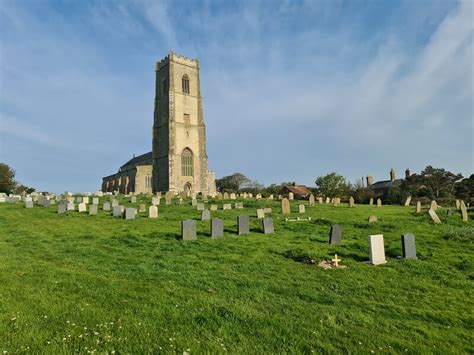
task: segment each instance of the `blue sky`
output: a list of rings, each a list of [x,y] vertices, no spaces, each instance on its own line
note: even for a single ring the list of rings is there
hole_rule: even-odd
[[[387,179],[390,168],[395,168],[399,177],[407,167],[416,172],[431,164],[468,175],[473,171],[473,2],[444,0],[304,1],[164,1],[115,0],[90,1],[0,0],[0,160],[13,166],[21,183],[48,191],[95,191],[100,187],[101,177],[114,173],[132,155],[150,151],[154,90],[154,63],[172,51],[200,59],[209,166],[219,178],[238,171],[265,184],[292,180],[313,186],[317,176],[336,171],[352,181],[371,173],[377,181]]]

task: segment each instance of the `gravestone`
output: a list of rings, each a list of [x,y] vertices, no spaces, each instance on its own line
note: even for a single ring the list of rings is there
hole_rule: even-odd
[[[260,200],[262,197],[260,193],[258,193],[255,198],[257,199],[255,200]]]
[[[186,195],[188,195],[187,192],[183,191],[179,193],[179,197],[183,199],[184,199],[189,196]]]
[[[217,211],[218,209],[218,205],[213,204],[210,206],[210,210],[213,211]]]
[[[113,206],[112,211],[113,216],[116,217],[122,217],[122,207],[118,205],[117,206]]]
[[[417,201],[416,208],[416,213],[420,213],[421,211],[421,202],[419,201]]]
[[[89,197],[85,196],[87,197],[83,197],[83,201],[82,202],[86,204],[89,204]]]
[[[374,215],[370,215],[368,219],[369,224],[370,223],[374,223],[377,222],[377,217]]]
[[[99,203],[99,198],[95,197],[92,199],[92,203],[95,205],[98,205]]]
[[[151,204],[155,206],[160,205],[160,198],[158,197],[152,197],[152,199]]]
[[[242,235],[249,234],[249,219],[248,215],[241,215],[237,217],[238,235]]]
[[[288,197],[289,200],[294,200],[294,193],[293,192],[289,192]]]
[[[51,202],[49,201],[51,200],[46,199],[44,200],[43,201],[43,207],[50,207]],[[18,201],[13,201],[16,202]]]
[[[66,213],[67,209],[67,205],[65,203],[62,203],[58,204],[58,214],[61,214]]]
[[[322,197],[318,197],[318,202],[319,204],[323,204],[323,198]]]
[[[352,207],[350,208],[354,207],[354,198],[351,196],[349,199],[349,207]]]
[[[462,220],[465,222],[469,221],[468,220],[468,214],[466,205],[463,200],[460,203],[460,207],[462,216]]]
[[[299,207],[299,212],[300,214],[304,214],[305,212],[305,206],[302,204],[300,204]]]
[[[222,219],[217,218],[213,218],[211,221],[211,238],[219,238],[224,236],[224,224]]]
[[[55,199],[51,199],[50,201],[50,205],[55,205],[56,204],[56,200]]]
[[[449,208],[447,210],[447,216],[452,216],[452,210],[453,209]]]
[[[370,206],[373,206],[373,198],[370,198],[369,203]]]
[[[377,201],[377,207],[381,208],[380,207],[382,206],[382,202],[380,198],[378,198]]]
[[[240,203],[235,203],[235,209],[243,209],[244,207],[242,202],[238,202]]]
[[[82,203],[83,202],[83,198],[81,197],[77,197],[76,202],[78,203]]]
[[[265,214],[263,209],[257,209],[257,217],[258,219],[262,219],[265,218]]]
[[[131,196],[130,199],[130,203],[136,203],[137,201],[137,197],[135,196]]]
[[[87,212],[87,207],[86,203],[82,202],[83,203],[79,203],[78,206],[78,210],[80,213],[85,212]]]
[[[264,208],[263,210],[265,214],[271,214],[272,212],[272,208]]]
[[[103,211],[109,211],[111,210],[111,206],[109,202],[105,202],[103,205]]]
[[[166,205],[171,205],[173,197],[174,197],[174,193],[171,191],[167,191],[165,194],[165,201]]]
[[[32,200],[30,201],[26,201],[25,204],[25,208],[33,208],[33,202]]]
[[[336,224],[331,226],[329,241],[329,244],[338,244],[341,242],[342,236],[342,228],[340,225]]]
[[[232,209],[232,205],[229,203],[227,204],[223,204],[223,210],[230,210]]]
[[[158,207],[155,205],[151,205],[148,210],[148,218],[157,218],[158,216]]]
[[[264,234],[274,234],[274,230],[273,219],[271,218],[264,218],[263,221],[262,220]]]
[[[195,240],[197,239],[196,232],[196,226],[197,224],[195,220],[185,220],[181,222],[181,234],[182,240]]]
[[[210,211],[208,210],[202,210],[201,216],[201,220],[203,221],[207,221],[211,219]]]
[[[330,197],[326,197],[325,203],[328,204],[332,201],[331,200]]]
[[[141,204],[140,203],[138,212],[141,213],[145,213],[146,211],[146,206],[145,204]]]
[[[432,200],[430,208],[431,210],[436,211],[438,208],[437,202],[434,200]]]
[[[198,211],[203,211],[205,207],[204,203],[197,203],[197,204],[196,206]]]
[[[126,208],[125,211],[125,217],[124,215],[125,220],[128,220],[135,219],[136,213],[136,209],[134,208]]]
[[[183,198],[180,197],[179,200],[179,204],[180,206],[183,205]]]
[[[430,209],[428,212],[431,218],[435,224],[441,224],[441,221],[434,210]]]
[[[119,205],[119,204],[118,200],[114,199],[112,201],[112,207],[120,206]]]
[[[374,265],[377,265],[386,263],[384,247],[384,240],[383,235],[379,234],[381,235],[370,235],[369,238],[369,249],[370,263]]]
[[[315,199],[313,194],[312,193],[309,197],[309,206],[314,206],[315,204]]]
[[[268,198],[268,200],[273,200],[274,198],[273,194],[271,194]]]
[[[416,252],[415,237],[414,235],[410,233],[406,233],[406,234],[401,235],[402,246],[403,258],[408,259],[417,259]]]
[[[456,207],[456,209],[460,209],[460,204],[461,206],[460,201],[461,200],[456,199],[455,203]]]
[[[223,199],[228,200],[229,198],[229,194],[226,192],[224,192],[223,197]]]
[[[194,207],[198,205],[197,199],[196,198],[192,198],[192,206]]]
[[[236,194],[235,193],[231,193],[230,195],[230,199],[232,200],[236,200]]]
[[[281,204],[282,215],[283,214],[290,214],[290,203],[288,199],[287,198],[283,198]]]
[[[409,206],[411,202],[411,198],[413,197],[409,196],[408,196],[405,202],[404,206]]]
[[[91,206],[90,204],[89,211],[89,215],[97,215],[98,209],[98,205],[96,204],[92,204]]]

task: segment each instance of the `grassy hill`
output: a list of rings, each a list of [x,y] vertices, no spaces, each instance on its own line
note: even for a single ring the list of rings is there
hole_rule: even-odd
[[[159,206],[159,219],[149,220],[144,213],[131,221],[118,219],[101,210],[96,217],[74,212],[62,215],[56,214],[56,206],[25,209],[22,204],[0,204],[0,352],[68,353],[93,351],[103,353],[185,352],[300,353],[379,353],[472,353],[474,349],[473,325],[474,227],[472,211],[469,223],[463,223],[458,210],[448,217],[442,208],[437,211],[444,224],[434,226],[426,212],[416,215],[413,207],[385,206],[381,208],[357,205],[357,207],[320,205],[305,208],[312,221],[285,222],[277,202],[244,200],[245,210],[214,211],[211,216],[224,218],[226,238],[213,240],[209,236],[209,222],[198,222],[198,241],[179,241],[180,221],[187,218],[199,219],[200,214],[189,202],[184,206]],[[368,265],[368,235],[384,234],[388,263],[381,266]],[[261,222],[254,217],[256,207],[273,207],[276,235],[262,235]],[[400,235],[407,232],[415,233],[419,260],[406,261],[397,258],[402,255]],[[304,262],[309,259],[331,260],[337,252],[346,268],[326,270]],[[248,213],[251,217],[251,235],[236,236],[236,217]],[[343,242],[339,245],[327,244],[330,227],[334,222],[343,226]],[[378,216],[378,223],[367,224],[369,214]],[[297,217],[297,202],[292,202],[293,217]],[[150,201],[142,196],[137,203]]]

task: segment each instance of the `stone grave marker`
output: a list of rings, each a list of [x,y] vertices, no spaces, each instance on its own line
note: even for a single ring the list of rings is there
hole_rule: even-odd
[[[281,204],[282,215],[283,214],[290,214],[290,203],[288,199],[287,198],[283,198]]]
[[[267,208],[269,207],[263,209],[263,210],[265,214],[271,214],[272,212],[272,208]]]
[[[409,206],[411,202],[412,197],[410,196],[408,196],[405,202],[404,206]]]
[[[468,214],[466,205],[463,200],[460,203],[460,207],[462,216],[462,220],[465,222],[468,222]]]
[[[428,212],[432,220],[435,224],[441,224],[441,221],[434,210],[430,209]]]
[[[76,202],[78,203],[82,203],[83,201],[83,197],[80,197],[80,196],[76,198]]]
[[[265,214],[263,209],[257,209],[257,217],[258,219],[262,219],[265,218]]]
[[[460,209],[460,200],[456,199],[455,203],[456,207],[456,209]]]
[[[369,249],[370,263],[374,265],[378,265],[386,263],[385,253],[384,248],[384,239],[382,234],[378,234],[380,235],[370,235],[369,238]]]
[[[82,202],[78,204],[78,210],[80,213],[85,212],[87,212],[87,207],[86,203]]]
[[[381,208],[380,207],[382,206],[382,202],[380,198],[378,198],[377,201],[377,207]]]
[[[198,211],[202,211],[206,208],[205,207],[204,203],[197,203],[197,204],[196,206]]]
[[[92,199],[92,203],[95,205],[98,205],[99,203],[99,198],[95,197]]]
[[[140,203],[138,212],[141,213],[145,213],[146,211],[146,206],[145,204],[141,204]]]
[[[262,197],[260,193],[256,194],[256,198],[255,196],[256,200],[258,200],[262,199]]]
[[[180,206],[183,205],[183,198],[180,197],[179,200],[179,204]]]
[[[198,204],[197,199],[196,198],[192,198],[192,206],[196,207]]]
[[[206,210],[202,210],[201,216],[201,220],[203,221],[207,221],[211,219],[211,215],[209,210],[205,209]]]
[[[223,199],[228,200],[229,198],[229,194],[226,192],[224,192],[223,197]]]
[[[58,214],[61,214],[66,213],[67,209],[67,205],[65,203],[62,203],[58,204]]]
[[[341,242],[342,236],[342,228],[340,225],[336,224],[335,224],[331,226],[329,241],[329,244],[338,244]]]
[[[449,208],[447,210],[447,216],[450,216],[448,217],[452,216],[452,210],[453,209]]]
[[[349,199],[349,207],[352,207],[350,208],[354,207],[354,198],[351,196]]]
[[[232,205],[229,203],[225,204],[223,204],[223,210],[230,210],[232,209]]]
[[[181,234],[182,240],[195,240],[197,239],[196,232],[196,228],[197,224],[195,220],[185,220],[181,222]]]
[[[236,200],[236,194],[235,193],[231,193],[230,195],[230,199],[232,200]]]
[[[51,199],[50,201],[50,205],[56,205],[56,200],[55,199]]]
[[[136,213],[137,213],[135,208],[126,208],[125,211],[125,217],[124,215],[125,220],[128,220],[135,219]]]
[[[155,205],[151,205],[148,209],[148,218],[158,218],[158,207]]]
[[[160,198],[158,197],[152,197],[152,199],[151,204],[155,206],[160,205]]]
[[[249,234],[249,219],[248,215],[241,215],[237,217],[238,235],[242,235]]]
[[[235,209],[243,209],[244,207],[242,202],[236,202],[235,205]]]
[[[299,207],[299,212],[300,214],[304,214],[305,212],[305,206],[302,204],[301,204],[297,207]]]
[[[167,191],[165,194],[165,201],[166,205],[171,205],[173,197],[174,197],[174,193],[171,191]]]
[[[118,205],[117,206],[113,206],[112,211],[113,216],[116,217],[122,217],[122,207]]]
[[[98,209],[98,205],[96,204],[92,204],[91,206],[90,204],[89,211],[89,215],[97,215]]]
[[[289,200],[294,200],[294,193],[293,192],[289,192],[288,197]]]
[[[309,206],[314,206],[315,204],[315,199],[313,194],[310,194],[309,199]]]
[[[25,208],[33,208],[33,202],[32,200],[30,201],[26,201],[25,204]]]
[[[273,200],[274,199],[274,195],[272,193],[268,198],[268,200]]]
[[[83,201],[82,202],[86,204],[89,204],[89,198],[90,197],[87,196],[83,197]]]
[[[114,199],[112,201],[112,207],[120,206],[119,205],[119,204],[118,200]]]
[[[328,204],[332,201],[331,200],[330,197],[326,197],[325,203]]]
[[[217,211],[218,209],[218,205],[214,204],[211,204],[210,209],[212,211]]]
[[[421,202],[419,201],[417,201],[416,208],[416,213],[420,213],[421,211]]]
[[[370,198],[369,203],[370,206],[373,206],[373,198]]]
[[[323,204],[323,198],[322,197],[318,197],[318,202],[319,204]]]
[[[431,210],[436,211],[438,208],[437,202],[434,200],[432,200],[430,208]]]
[[[377,222],[377,216],[373,215],[370,215],[368,219],[369,224],[370,223],[374,223]]]
[[[213,218],[211,221],[211,238],[219,238],[224,236],[224,224],[222,219],[217,218]]]
[[[403,258],[408,259],[417,259],[416,252],[415,237],[414,235],[410,233],[406,233],[406,234],[401,235],[402,246]]]
[[[105,202],[103,205],[103,211],[109,211],[111,210],[111,206],[109,202]]]
[[[274,230],[273,220],[274,219],[266,217],[268,218],[264,218],[263,221],[262,220],[264,234],[274,234],[275,231]]]
[[[184,199],[188,197],[187,195],[189,195],[184,191],[183,191],[179,193],[179,197],[183,199]]]

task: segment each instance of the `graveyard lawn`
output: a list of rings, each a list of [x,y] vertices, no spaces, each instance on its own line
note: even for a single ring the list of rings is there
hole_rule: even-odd
[[[148,219],[146,213],[138,213],[136,219],[126,220],[113,217],[101,209],[105,198],[101,198],[98,214],[71,212],[57,215],[57,206],[25,208],[23,204],[0,204],[0,352],[65,353],[93,351],[131,353],[185,352],[302,353],[316,352],[339,353],[470,353],[474,352],[473,319],[474,235],[473,212],[469,210],[469,222],[463,222],[457,209],[448,217],[445,207],[436,210],[443,224],[434,225],[426,210],[415,215],[415,207],[381,206],[316,205],[312,208],[305,202],[306,212],[304,216],[298,213],[298,201],[291,201],[291,219],[311,217],[310,221],[285,222],[278,201],[244,201],[244,209],[221,210],[223,201],[209,201],[220,206],[210,217],[224,220],[224,238],[210,238],[210,221],[201,221],[201,214],[187,199],[181,207],[176,199],[171,206],[160,205],[158,219]],[[369,266],[368,237],[383,233],[387,263],[379,266]],[[399,260],[402,253],[401,234],[412,233],[416,236],[417,260]],[[256,208],[272,207],[275,234],[263,235],[262,220],[256,219]],[[180,241],[181,220],[194,219],[197,224],[197,241]],[[250,234],[237,236],[236,217],[243,214],[250,215]],[[342,226],[342,238],[339,244],[328,244],[332,224]],[[331,261],[336,253],[343,268],[326,270],[317,266],[322,260]],[[140,196],[134,204],[123,198],[121,204],[136,208],[142,203],[150,204],[151,200]],[[378,217],[377,223],[367,223],[370,214]]]

